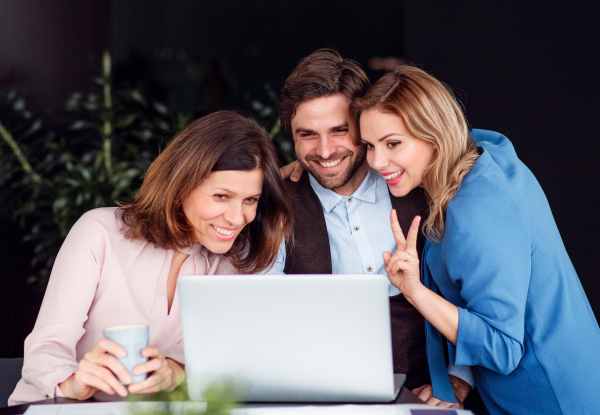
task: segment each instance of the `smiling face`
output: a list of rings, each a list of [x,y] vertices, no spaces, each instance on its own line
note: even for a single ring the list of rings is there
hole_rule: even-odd
[[[214,171],[183,200],[182,205],[183,211],[188,221],[194,228],[197,241],[213,253],[222,254],[227,252],[232,246],[236,238],[245,226],[255,219],[258,201],[261,194],[264,175],[262,169],[256,169],[250,171],[236,170]]]
[[[411,191],[422,184],[424,172],[431,164],[435,150],[434,145],[411,135],[400,117],[394,114],[380,112],[379,110],[373,109],[362,112],[360,119],[361,141],[367,145],[367,160],[369,165],[376,170],[385,178],[391,193],[397,197],[405,196]]]
[[[298,104],[295,114],[291,121],[291,127],[299,163],[324,187],[335,191],[340,194],[347,195],[352,194],[360,184],[368,171],[368,167],[365,162],[365,149],[363,145],[354,145],[349,129],[349,101],[342,93],[331,96],[315,98]]]

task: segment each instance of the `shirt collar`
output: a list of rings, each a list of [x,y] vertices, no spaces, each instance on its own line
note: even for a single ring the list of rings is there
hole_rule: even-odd
[[[310,173],[309,175],[309,180],[312,187],[326,212],[330,212],[341,200],[351,197],[370,203],[376,203],[377,199],[377,178],[378,174],[374,169],[369,169],[368,173],[363,181],[356,191],[350,196],[342,196],[332,190],[322,187]]]

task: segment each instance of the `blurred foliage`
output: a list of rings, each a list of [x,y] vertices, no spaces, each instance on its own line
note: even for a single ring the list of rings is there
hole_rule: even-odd
[[[139,402],[140,400],[156,402],[158,405],[145,406],[139,405],[134,405],[132,409],[132,415],[229,415],[232,409],[236,407],[239,401],[241,390],[233,381],[217,381],[209,384],[202,395],[202,404],[198,405],[182,405],[179,403],[190,401],[187,391],[187,383],[184,382],[172,391],[161,391],[149,396],[132,395],[128,395],[127,400],[134,402]]]
[[[162,96],[155,84],[144,82],[142,77],[133,76],[125,70],[116,73],[109,52],[103,55],[101,72],[87,91],[72,93],[66,103],[66,118],[59,121],[54,129],[47,127],[42,120],[27,109],[23,97],[13,90],[0,94],[0,201],[0,215],[17,222],[25,232],[24,239],[33,245],[32,267],[34,275],[28,276],[28,282],[44,290],[56,255],[69,230],[82,214],[91,209],[106,206],[115,206],[115,201],[127,201],[134,195],[141,184],[145,170],[171,138],[194,119],[207,113],[202,106],[189,113],[171,111],[158,97]],[[286,162],[293,160],[293,149],[279,129],[276,107],[276,95],[271,93],[273,100],[269,105],[250,100],[251,112],[267,130],[281,153],[281,161]]]
[[[278,96],[272,89],[270,84],[266,84],[264,89],[266,94],[267,100],[263,101],[255,99],[251,99],[248,95],[245,98],[255,119],[265,128],[269,131],[269,136],[273,142],[278,151],[281,162],[287,164],[297,159],[296,157],[293,143],[283,130],[278,115],[278,104],[279,100]]]

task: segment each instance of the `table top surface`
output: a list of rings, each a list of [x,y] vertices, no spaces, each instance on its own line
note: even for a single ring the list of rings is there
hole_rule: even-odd
[[[94,397],[86,401],[82,401],[66,398],[54,398],[8,407],[0,408],[0,415],[8,415],[23,414],[30,405],[49,404],[64,404],[71,403],[76,404],[82,402],[95,402],[118,401],[122,399],[118,396],[114,397],[108,397],[108,395],[104,395],[101,400]],[[402,387],[397,399],[392,403],[396,404],[403,403],[423,403],[419,398],[406,388]],[[337,404],[344,404],[343,401]],[[367,403],[362,403],[365,405],[370,405]],[[306,403],[312,405],[315,403]]]

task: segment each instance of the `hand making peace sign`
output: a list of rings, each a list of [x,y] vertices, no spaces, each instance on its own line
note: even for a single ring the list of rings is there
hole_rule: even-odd
[[[388,278],[392,284],[400,290],[408,299],[420,289],[424,287],[420,279],[420,275],[419,260],[416,245],[421,217],[417,215],[413,220],[406,239],[405,238],[397,217],[396,211],[393,209],[390,214],[390,218],[392,230],[397,246],[397,250],[393,255],[388,252],[383,252],[383,257]]]

